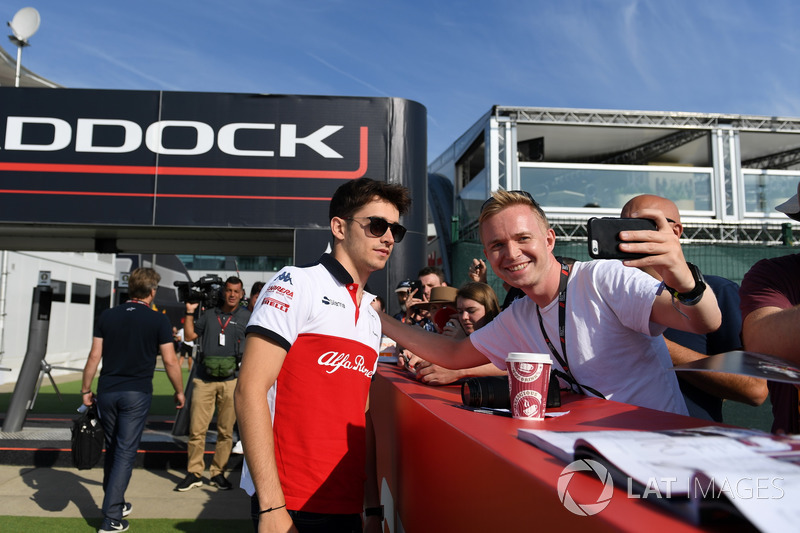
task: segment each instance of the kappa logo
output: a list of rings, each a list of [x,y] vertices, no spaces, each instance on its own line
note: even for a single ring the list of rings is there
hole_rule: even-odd
[[[288,284],[293,285],[292,278],[291,280],[291,275],[287,272],[282,272],[280,275],[275,278],[276,281],[280,281],[290,283]]]
[[[344,303],[333,300],[326,296],[323,296],[322,301],[323,304],[342,308],[346,308],[345,304]]]

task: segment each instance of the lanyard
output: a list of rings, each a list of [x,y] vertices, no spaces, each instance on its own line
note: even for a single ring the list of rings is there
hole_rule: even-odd
[[[558,352],[549,337],[545,329],[539,306],[536,304],[536,309],[540,328],[546,343],[551,352],[557,360],[564,370],[564,372],[553,370],[557,375],[569,383],[577,388],[579,393],[585,394],[585,390],[601,398],[605,399],[604,395],[592,388],[587,386],[583,386],[575,379],[570,370],[568,362],[565,339],[566,335],[566,307],[567,285],[568,279],[571,272],[571,266],[574,260],[566,258],[558,258],[561,268],[560,275],[558,299],[559,312],[559,335],[563,358]]]
[[[219,316],[216,317],[221,327],[221,333],[225,334],[225,329],[230,322],[232,318],[233,314],[227,318],[227,320],[224,325],[223,325],[221,320]]]

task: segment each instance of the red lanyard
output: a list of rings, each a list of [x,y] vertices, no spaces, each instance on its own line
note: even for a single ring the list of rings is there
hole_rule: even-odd
[[[230,322],[232,318],[232,315],[227,318],[227,320],[224,325],[223,325],[221,320],[219,316],[216,317],[221,327],[221,333],[225,334],[225,329]]]

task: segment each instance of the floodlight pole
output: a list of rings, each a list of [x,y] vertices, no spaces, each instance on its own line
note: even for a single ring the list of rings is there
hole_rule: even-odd
[[[20,39],[13,35],[8,37],[17,47],[16,71],[15,78],[15,87],[19,87],[20,82],[21,64],[22,48],[30,45],[26,40]]]
[[[18,44],[17,53],[16,66],[15,83],[15,87],[19,87],[20,79],[21,62],[22,48],[25,44]]]

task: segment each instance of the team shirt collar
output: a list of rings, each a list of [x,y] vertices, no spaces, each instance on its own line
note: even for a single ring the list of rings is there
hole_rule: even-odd
[[[323,265],[338,282],[344,285],[349,285],[354,283],[353,278],[340,262],[339,262],[330,254],[324,253],[318,262]]]

